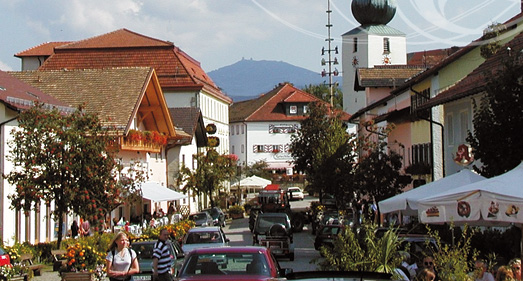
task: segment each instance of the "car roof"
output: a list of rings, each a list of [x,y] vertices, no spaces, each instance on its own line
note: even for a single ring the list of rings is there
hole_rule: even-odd
[[[260,217],[287,217],[288,219],[288,215],[285,213],[261,213],[257,215]]]
[[[204,248],[199,248],[195,249],[190,252],[192,254],[209,254],[230,253],[256,253],[260,252],[264,253],[268,251],[266,247],[256,246],[224,246],[226,247]]]
[[[208,226],[206,227],[195,227],[188,230],[188,232],[205,232],[216,231],[220,231],[220,227],[218,226]]]

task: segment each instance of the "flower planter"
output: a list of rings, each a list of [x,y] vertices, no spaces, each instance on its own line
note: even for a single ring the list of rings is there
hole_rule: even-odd
[[[229,214],[232,219],[236,219],[243,218],[244,216],[244,214],[242,213],[231,213]]]
[[[93,275],[92,273],[88,272],[62,272],[61,275],[62,281],[90,281],[94,280]]]

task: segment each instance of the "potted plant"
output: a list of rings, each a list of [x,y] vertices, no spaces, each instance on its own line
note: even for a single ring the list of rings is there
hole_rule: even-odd
[[[230,217],[233,219],[243,218],[244,216],[244,209],[242,206],[238,205],[233,205],[235,206],[231,206],[228,211]]]
[[[79,243],[71,245],[67,248],[67,261],[64,268],[59,271],[63,281],[81,281],[102,280],[105,276],[104,266],[105,264],[105,254],[98,251],[91,246]]]

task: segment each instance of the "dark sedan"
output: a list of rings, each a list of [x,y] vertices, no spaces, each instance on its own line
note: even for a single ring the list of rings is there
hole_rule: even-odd
[[[133,279],[136,281],[150,281],[152,276],[152,259],[154,243],[158,240],[152,240],[148,241],[133,242],[130,247],[136,252],[139,264],[140,269],[140,273],[133,275]],[[169,241],[168,243],[172,262],[171,267],[173,271],[172,274],[175,274],[177,269],[180,267],[184,257],[184,254],[181,248],[176,241]]]

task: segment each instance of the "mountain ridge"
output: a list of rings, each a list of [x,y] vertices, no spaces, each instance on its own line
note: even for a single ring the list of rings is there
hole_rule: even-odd
[[[296,87],[301,89],[309,85],[315,85],[324,83],[328,83],[328,77],[322,77],[320,73],[314,72],[304,68],[298,67],[282,61],[243,59],[235,63],[209,72],[207,74],[223,92],[233,99],[234,102],[247,100],[255,98],[271,90],[280,83],[287,82],[291,83]],[[341,77],[333,77],[333,82],[341,83]]]

